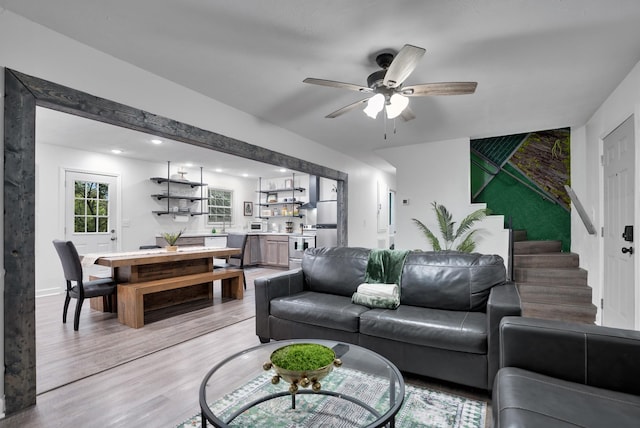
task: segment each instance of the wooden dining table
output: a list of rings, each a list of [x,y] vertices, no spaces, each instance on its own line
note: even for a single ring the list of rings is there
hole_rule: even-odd
[[[138,328],[144,325],[144,312],[150,311],[203,299],[213,300],[213,281],[218,279],[222,281],[222,297],[243,298],[242,269],[231,268],[214,269],[214,258],[226,258],[241,252],[240,248],[181,247],[176,251],[168,251],[164,249],[156,249],[104,254],[86,254],[83,259],[83,264],[93,263],[111,268],[111,276],[118,284],[116,299],[119,319],[123,324]],[[91,307],[98,310],[102,304],[92,299]]]

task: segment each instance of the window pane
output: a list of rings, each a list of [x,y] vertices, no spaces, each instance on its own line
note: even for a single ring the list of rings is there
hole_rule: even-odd
[[[74,219],[74,232],[79,233],[84,233],[85,231],[85,220],[83,216],[76,216]]]
[[[99,217],[98,220],[98,232],[103,232],[103,233],[108,231],[108,218],[104,217]]]
[[[109,196],[109,191],[108,193],[109,187],[107,184],[101,183],[99,185],[99,199],[108,200]]]
[[[77,215],[84,215],[85,213],[85,209],[84,200],[75,200],[74,203],[74,214]]]
[[[233,216],[232,210],[233,192],[228,190],[208,188],[208,222],[211,223],[223,223],[221,222],[231,223]]]
[[[89,232],[96,232],[96,218],[94,217],[87,217],[86,222],[87,222],[86,227],[86,231]]]
[[[107,216],[108,214],[108,203],[109,202],[100,200],[97,202],[98,206],[97,214],[103,216]]]
[[[75,181],[74,186],[75,187],[74,192],[74,197],[77,198],[84,198],[85,194],[85,184],[87,184],[83,181]]]
[[[86,214],[89,215],[96,215],[96,201],[94,200],[87,200],[86,203]]]
[[[87,198],[97,199],[97,183],[92,182],[88,182],[87,185]]]

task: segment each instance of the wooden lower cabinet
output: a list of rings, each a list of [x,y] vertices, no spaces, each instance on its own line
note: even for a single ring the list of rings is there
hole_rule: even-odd
[[[262,264],[262,250],[260,244],[260,236],[256,235],[249,235],[247,238],[247,242],[244,251],[244,258],[243,263],[245,266],[249,266]]]
[[[280,236],[276,235],[274,236],[262,236],[265,240],[263,248],[264,248],[263,264],[272,266],[283,267],[288,267],[289,258],[288,251],[288,246],[289,236]]]

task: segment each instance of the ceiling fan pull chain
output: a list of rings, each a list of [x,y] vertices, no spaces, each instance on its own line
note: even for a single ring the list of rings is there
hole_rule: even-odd
[[[387,119],[386,108],[383,112],[384,116],[383,115],[384,129],[384,140],[387,140]]]

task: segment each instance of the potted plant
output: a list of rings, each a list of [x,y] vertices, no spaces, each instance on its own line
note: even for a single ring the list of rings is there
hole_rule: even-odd
[[[434,201],[432,205],[437,217],[438,222],[444,243],[444,247],[432,231],[418,219],[412,218],[413,221],[424,234],[431,244],[434,251],[453,250],[470,253],[475,249],[476,243],[474,240],[474,235],[477,230],[471,230],[473,224],[485,218],[488,213],[488,209],[480,209],[475,211],[464,218],[461,222],[458,228],[454,231],[455,222],[452,219],[451,213],[443,206]],[[457,246],[453,247],[456,240],[460,240]]]
[[[165,247],[167,251],[177,251],[178,247],[176,243],[183,233],[184,229],[178,232],[172,233],[167,232],[163,233],[162,234],[163,239],[164,238],[168,245]]]
[[[300,386],[304,388],[311,386],[313,391],[318,392],[321,388],[320,381],[330,373],[334,366],[338,367],[342,365],[342,361],[338,358],[333,350],[323,345],[311,343],[300,343],[283,346],[277,349],[271,354],[270,361],[263,364],[263,370],[275,369],[276,374],[272,379],[273,384],[278,384],[281,378],[290,384],[289,391],[292,394],[296,394]]]

